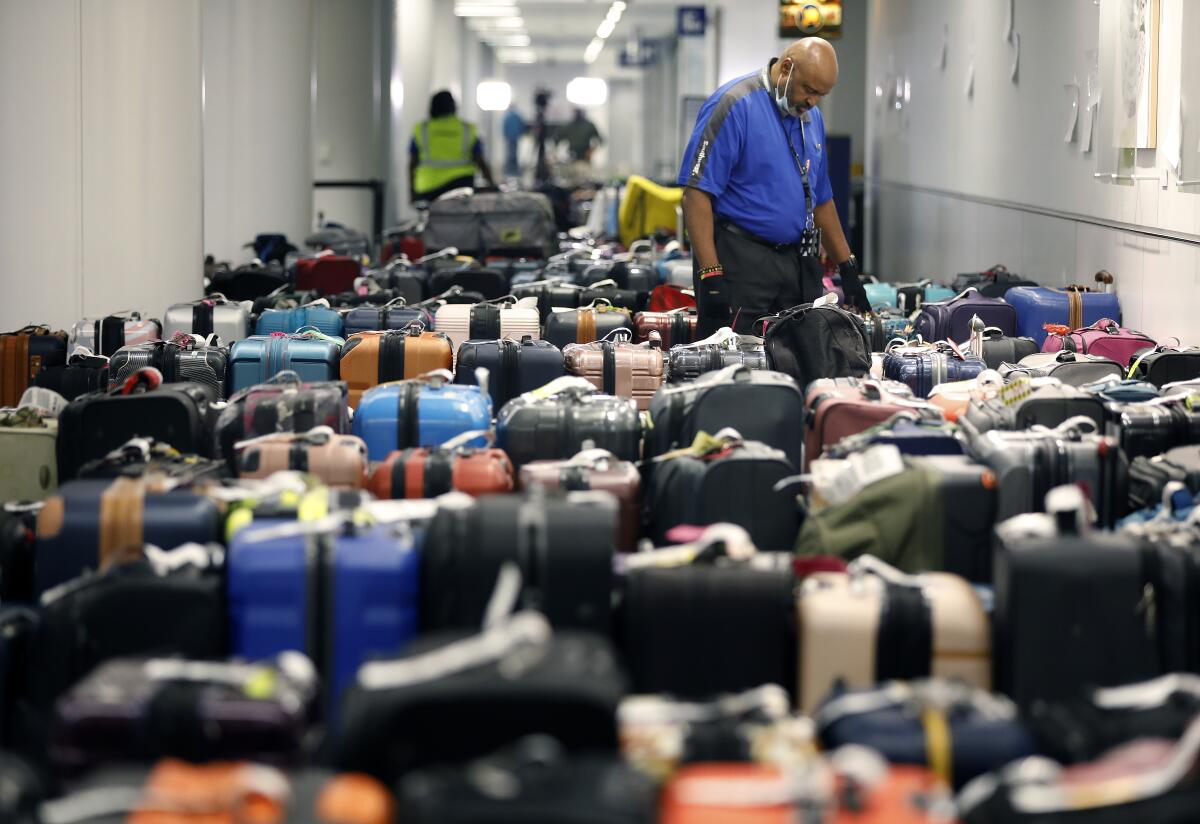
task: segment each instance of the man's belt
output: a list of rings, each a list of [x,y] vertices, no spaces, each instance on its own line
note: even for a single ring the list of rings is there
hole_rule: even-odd
[[[744,238],[777,252],[786,253],[795,253],[799,251],[799,243],[795,242],[789,243],[778,243],[768,240],[748,231],[728,220],[721,220],[717,222],[723,229],[733,234]]]

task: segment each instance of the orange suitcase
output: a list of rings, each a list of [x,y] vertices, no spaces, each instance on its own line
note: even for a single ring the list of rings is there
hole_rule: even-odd
[[[379,499],[430,498],[452,491],[459,491],[474,496],[511,492],[514,487],[514,469],[505,451],[494,448],[466,448],[458,446],[485,434],[491,440],[492,434],[475,431],[466,433],[438,447],[425,447],[393,451],[372,474],[368,488]]]
[[[356,408],[363,393],[370,388],[387,382],[414,378],[435,370],[451,370],[453,355],[450,339],[442,333],[419,331],[420,325],[401,330],[365,331],[351,336],[344,347],[340,363],[340,378],[348,384],[350,408]]]

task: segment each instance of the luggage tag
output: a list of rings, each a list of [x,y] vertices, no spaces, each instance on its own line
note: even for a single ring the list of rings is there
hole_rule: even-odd
[[[37,410],[52,418],[58,418],[61,412],[66,406],[68,402],[63,396],[49,389],[35,386],[27,388],[22,395],[17,405],[18,409],[29,407]]]
[[[817,468],[817,464],[829,459],[819,459],[813,462],[813,492],[832,505],[840,504],[849,501],[868,485],[899,474],[906,469],[902,455],[897,447],[891,444],[879,444],[841,460],[829,460],[829,465]]]

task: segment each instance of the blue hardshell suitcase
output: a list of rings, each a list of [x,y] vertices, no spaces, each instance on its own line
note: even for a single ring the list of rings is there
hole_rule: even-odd
[[[96,570],[100,566],[102,497],[114,482],[106,480],[77,480],[62,485],[55,496],[48,500],[39,517],[38,537],[34,563],[35,590],[38,594],[77,577],[87,570]],[[144,543],[168,550],[187,543],[206,543],[219,540],[221,520],[215,504],[208,498],[181,490],[174,490],[167,493],[145,493],[141,518]]]
[[[1016,313],[1017,335],[1030,337],[1041,347],[1047,335],[1045,324],[1069,325],[1070,316],[1069,291],[1043,287],[1033,287],[1023,286],[1010,289],[1004,299],[1015,308]],[[1122,317],[1118,296],[1114,293],[1090,292],[1079,292],[1082,302],[1082,323],[1077,328],[1089,326],[1104,318],[1114,319],[1120,326]]]
[[[419,378],[385,384],[370,389],[362,395],[352,423],[353,433],[365,441],[370,461],[383,461],[393,451],[422,446],[436,446],[466,432],[488,430],[492,424],[492,397],[477,386],[455,385],[449,371],[439,370]],[[470,447],[483,447],[487,445],[482,436],[464,445]]]
[[[434,319],[429,311],[421,307],[404,305],[398,302],[392,302],[381,306],[362,306],[351,309],[345,315],[343,327],[345,337],[365,331],[405,329],[415,323],[420,323],[428,331],[434,330]]]
[[[897,290],[894,284],[879,282],[868,282],[863,284],[869,302],[872,307],[883,306],[893,308],[897,306]]]
[[[916,397],[927,398],[933,387],[941,383],[969,380],[973,379],[988,367],[982,359],[971,357],[960,357],[949,351],[913,352],[893,351],[885,354],[883,361],[884,378],[905,383],[911,388]]]
[[[342,316],[336,311],[326,306],[318,305],[306,305],[292,309],[268,309],[263,311],[257,322],[255,334],[260,336],[275,333],[294,333],[306,327],[312,327],[329,336],[341,336],[343,328]]]
[[[353,682],[360,665],[371,658],[396,654],[416,635],[418,626],[419,549],[415,535],[406,524],[339,528],[331,531],[305,530],[299,521],[264,519],[239,530],[230,541],[226,561],[227,591],[232,655],[256,661],[291,649],[308,655],[323,675],[331,718],[335,717],[343,689]]]
[[[256,335],[234,344],[229,358],[229,395],[246,388],[266,382],[280,372],[293,371],[304,382],[334,381],[338,379],[341,348],[340,340],[327,340],[306,334],[294,335],[273,334],[266,336]]]

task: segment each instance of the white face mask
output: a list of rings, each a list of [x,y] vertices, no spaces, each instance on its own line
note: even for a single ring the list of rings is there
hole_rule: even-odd
[[[799,117],[804,113],[797,108],[790,106],[788,98],[788,94],[794,68],[794,63],[789,68],[787,78],[785,82],[783,90],[781,92],[777,84],[774,97],[777,107],[784,116],[790,116]]]

